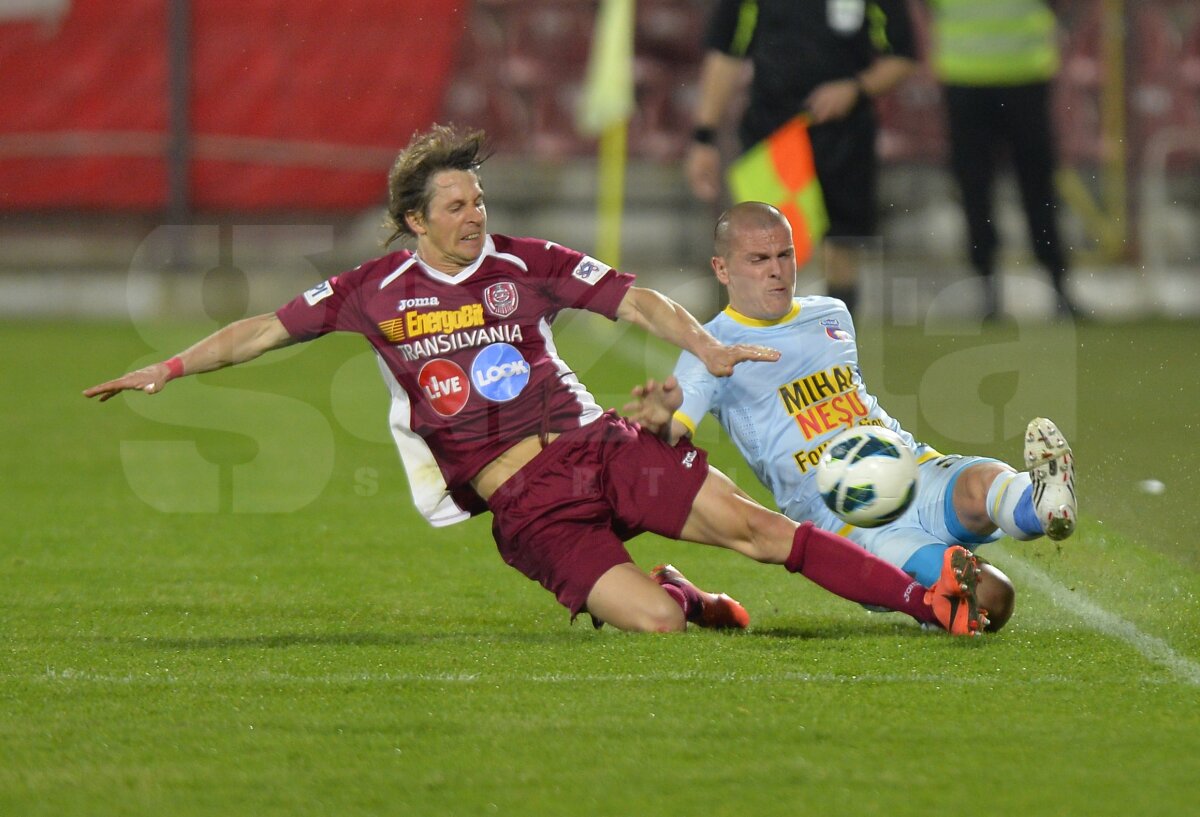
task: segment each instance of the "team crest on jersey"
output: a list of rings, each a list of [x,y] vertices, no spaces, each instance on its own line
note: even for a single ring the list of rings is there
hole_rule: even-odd
[[[513,314],[518,306],[518,291],[515,284],[509,281],[505,281],[488,286],[483,292],[485,304],[489,312],[498,318],[506,318]]]
[[[572,273],[573,277],[591,286],[601,279],[611,268],[593,258],[585,256],[576,267]]]
[[[834,340],[843,341],[849,341],[853,340],[851,334],[847,331],[841,328],[839,322],[835,319],[827,319],[820,322],[825,328],[826,335]]]

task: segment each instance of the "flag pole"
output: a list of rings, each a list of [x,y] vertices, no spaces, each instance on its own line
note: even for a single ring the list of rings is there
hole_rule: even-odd
[[[596,20],[592,46],[577,123],[581,132],[598,136],[597,179],[597,219],[595,252],[598,259],[612,266],[619,266],[627,155],[628,123],[634,109],[633,68],[634,0],[601,0]]]
[[[620,267],[621,237],[627,152],[627,123],[623,121],[606,127],[600,136],[598,174],[598,194],[597,199],[598,219],[596,249],[597,256],[611,266]]]

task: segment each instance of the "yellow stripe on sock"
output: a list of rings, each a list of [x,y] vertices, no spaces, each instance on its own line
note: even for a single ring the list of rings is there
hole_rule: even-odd
[[[999,508],[1002,503],[1008,491],[1015,476],[1015,472],[1009,475],[1001,490],[997,495],[996,501],[993,504],[991,518],[996,520],[999,516]]]

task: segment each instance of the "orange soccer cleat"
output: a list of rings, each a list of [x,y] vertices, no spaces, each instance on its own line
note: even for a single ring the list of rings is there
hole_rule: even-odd
[[[938,580],[925,594],[925,602],[931,606],[940,624],[952,635],[973,637],[980,634],[988,623],[986,611],[978,607],[976,593],[980,570],[976,557],[968,550],[960,546],[950,546],[943,556],[943,568]]]
[[[749,614],[741,604],[724,593],[716,594],[703,591],[685,578],[681,572],[671,564],[658,565],[650,571],[650,576],[661,585],[672,585],[681,589],[688,600],[687,620],[703,627],[718,629],[746,629],[749,624]]]

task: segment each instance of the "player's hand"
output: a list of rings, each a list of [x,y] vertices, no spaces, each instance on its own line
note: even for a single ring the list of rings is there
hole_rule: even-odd
[[[811,124],[819,124],[844,118],[849,114],[859,99],[860,87],[854,79],[842,79],[819,84],[807,97],[805,104],[811,118]]]
[[[683,395],[675,376],[670,376],[661,384],[652,379],[641,385],[635,387],[630,391],[634,399],[623,407],[623,412],[628,418],[637,422],[652,433],[661,436],[669,427],[675,412],[683,403]]]
[[[715,346],[702,357],[708,371],[715,376],[727,376],[731,375],[736,364],[749,361],[770,362],[778,361],[781,355],[779,351],[765,346],[745,344]]]
[[[708,202],[716,201],[720,191],[720,156],[718,148],[714,145],[691,143],[685,159],[685,174],[690,188],[694,196],[701,201]]]
[[[83,396],[90,398],[99,396],[101,403],[126,390],[137,390],[150,394],[154,394],[162,390],[170,379],[170,370],[164,361],[126,374],[119,378],[96,385],[83,391]]]

